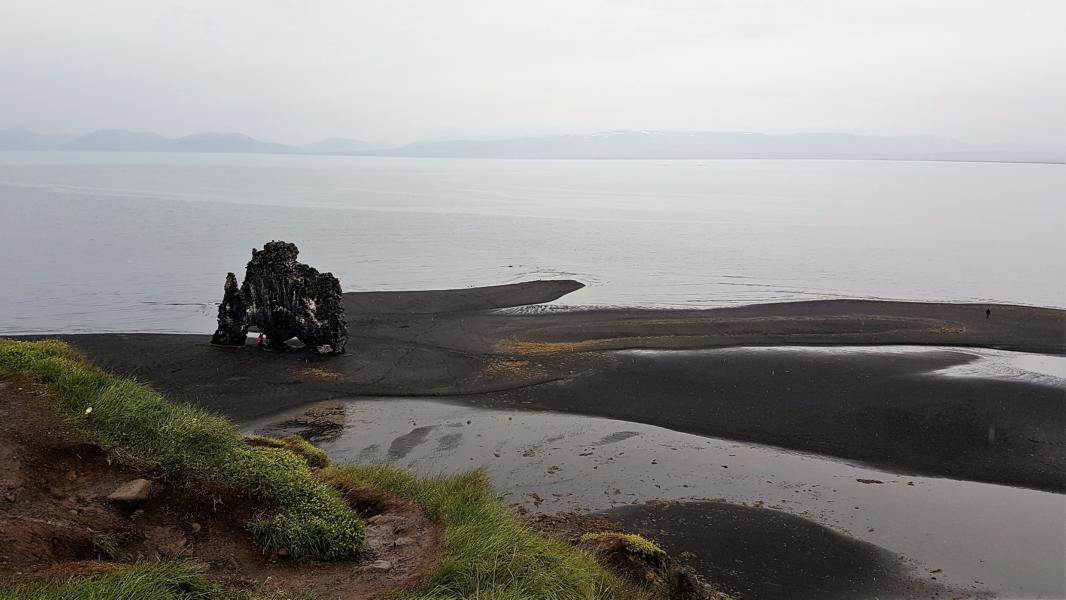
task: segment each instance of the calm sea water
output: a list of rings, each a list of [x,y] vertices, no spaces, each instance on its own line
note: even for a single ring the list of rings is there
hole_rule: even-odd
[[[922,162],[763,160],[617,161],[415,159],[187,154],[0,153],[0,333],[74,331],[210,331],[226,271],[242,272],[251,250],[274,238],[298,243],[303,261],[338,275],[346,291],[451,288],[560,277],[582,280],[589,286],[559,302],[571,305],[705,307],[813,298],[867,298],[1005,302],[1066,307],[1066,282],[1062,246],[1066,233],[1066,165]]]

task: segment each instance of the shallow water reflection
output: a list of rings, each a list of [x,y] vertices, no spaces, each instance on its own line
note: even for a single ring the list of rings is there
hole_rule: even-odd
[[[467,468],[485,468],[504,499],[540,511],[595,510],[653,499],[717,499],[783,510],[904,555],[921,571],[943,570],[935,575],[940,582],[964,589],[991,590],[1006,597],[1063,597],[1066,593],[1063,569],[1066,553],[1066,497],[1057,494],[989,484],[900,475],[775,448],[711,439],[641,424],[565,414],[492,410],[430,400],[350,400],[343,433],[322,446],[337,462],[386,462],[401,465],[421,474],[451,473]]]

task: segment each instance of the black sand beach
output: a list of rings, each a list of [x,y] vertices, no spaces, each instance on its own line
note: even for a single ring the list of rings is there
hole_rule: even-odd
[[[696,570],[740,598],[758,598],[762,600],[888,598],[976,597],[970,594],[958,594],[937,584],[935,575],[915,572],[899,557],[881,548],[839,534],[801,518],[778,511],[717,502],[693,502],[689,503],[659,503],[621,507],[601,514],[626,528],[657,539],[671,555],[689,555]]]
[[[707,310],[562,310],[521,306],[550,301],[581,286],[572,281],[546,281],[466,290],[344,294],[351,337],[347,356],[329,357],[209,345],[209,335],[99,334],[62,336],[102,367],[144,380],[174,398],[213,410],[242,423],[314,402],[361,396],[439,396],[479,405],[590,414],[651,424],[694,434],[766,444],[860,462],[896,472],[956,478],[1066,492],[1066,404],[1062,388],[1033,382],[936,375],[935,371],[976,361],[965,346],[1066,355],[1066,311],[1018,306],[859,301],[799,302]],[[753,597],[934,596],[938,588],[906,571],[895,555],[784,513],[711,503],[636,506],[612,512],[611,517],[664,541],[672,552],[694,552],[699,571]],[[907,353],[873,347],[861,352],[826,351],[833,347],[917,345]]]
[[[1028,383],[928,376],[929,371],[973,360],[965,354],[947,351],[912,354],[803,354],[769,351],[630,353],[627,349],[693,350],[740,346],[917,345],[986,347],[1033,352],[1066,354],[1066,310],[994,305],[987,319],[984,305],[857,301],[816,301],[694,311],[644,310],[543,311],[498,309],[551,300],[581,286],[572,281],[544,281],[467,290],[345,294],[351,337],[349,354],[338,358],[259,352],[250,344],[242,348],[212,347],[208,335],[102,334],[64,336],[100,366],[143,379],[172,396],[245,421],[308,402],[361,395],[446,396],[487,405],[524,407],[600,415],[649,423],[683,431],[825,454],[908,472],[1066,491],[1066,407],[1061,389]]]
[[[896,472],[937,476],[1022,486],[1058,492],[1066,490],[1066,407],[1062,388],[1026,383],[926,375],[928,371],[965,363],[973,357],[942,350],[916,354],[876,353],[808,353],[780,350],[736,351],[620,353],[606,357],[594,372],[579,373],[564,381],[477,397],[474,401],[490,405],[577,412],[652,424],[688,433],[760,443],[858,461]]]

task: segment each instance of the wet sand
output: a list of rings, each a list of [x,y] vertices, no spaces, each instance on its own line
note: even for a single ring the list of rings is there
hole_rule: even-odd
[[[315,402],[363,396],[445,397],[473,405],[601,415],[706,436],[765,444],[856,461],[895,473],[921,474],[1066,492],[1066,396],[1061,386],[1036,380],[947,375],[968,369],[981,358],[961,347],[1066,355],[1066,311],[1015,306],[979,305],[856,301],[816,301],[709,310],[572,310],[524,305],[558,298],[581,284],[561,280],[469,290],[345,295],[351,338],[348,356],[326,357],[209,346],[210,335],[102,334],[63,336],[100,366],[144,380],[176,399],[208,408],[244,423]],[[637,527],[658,527],[671,550],[698,552],[707,569],[731,569],[720,560],[729,548],[749,566],[732,570],[739,584],[762,577],[759,565],[774,569],[773,558],[800,551],[795,579],[764,579],[792,591],[817,587],[824,596],[902,593],[898,567],[883,551],[798,519],[709,505],[675,505],[617,514]],[[926,351],[797,352],[794,347],[901,345],[934,346]],[[436,434],[416,425],[385,453],[398,460]],[[460,441],[454,437],[436,441],[445,453]]]
[[[965,353],[938,351],[912,356],[806,356],[745,352],[713,354],[715,348],[742,346],[811,346],[907,344],[946,346],[979,346],[1031,352],[1066,353],[1066,310],[993,305],[991,319],[985,316],[986,306],[862,301],[816,301],[693,311],[645,310],[541,310],[507,308],[561,296],[581,284],[561,280],[456,291],[345,294],[351,337],[348,356],[333,358],[209,346],[209,335],[99,334],[65,336],[98,365],[145,380],[175,398],[216,411],[242,422],[305,403],[349,396],[448,396],[490,406],[514,406],[610,416],[701,434],[816,452],[911,472],[1066,491],[1066,408],[1062,390],[1031,383],[923,377],[928,371],[974,360]],[[616,351],[636,348],[674,350],[660,355]]]
[[[457,289],[396,292],[361,292],[345,294],[345,310],[349,315],[432,314],[499,309],[551,302],[584,287],[580,282],[569,280],[540,280],[525,283]]]
[[[874,348],[862,352],[810,351],[787,347],[660,351],[623,351],[606,354],[595,370],[579,373],[564,381],[469,398],[479,405],[573,412],[651,424],[699,435],[754,442],[853,460],[904,473],[932,475],[1014,485],[1059,492],[1066,491],[1066,383],[1052,386],[1042,382],[942,375],[939,370],[962,367],[977,360],[963,350],[913,348],[911,352]]]
[[[963,592],[939,586],[934,573],[924,580],[909,572],[903,560],[883,549],[839,534],[806,520],[777,511],[718,502],[670,503],[621,507],[603,514],[626,528],[656,539],[672,555],[691,553],[693,566],[701,575],[741,597],[761,600],[887,598],[969,598],[992,597],[975,591]]]
[[[864,560],[837,577],[839,582],[890,577],[893,582],[912,586],[934,582],[962,592],[947,597],[994,593],[1002,597],[1064,597],[1066,502],[1062,495],[1022,488],[939,478],[915,477],[776,448],[704,437],[633,422],[552,412],[482,408],[454,401],[386,398],[337,401],[293,411],[247,425],[245,432],[271,435],[308,434],[337,462],[396,464],[424,476],[483,468],[506,503],[519,504],[532,515],[553,515],[602,511],[656,501],[652,511],[670,515],[677,503],[702,502],[709,498],[736,505],[745,518],[735,526],[756,528],[745,549],[753,553],[759,544],[766,544],[780,571],[802,570],[815,579],[829,579],[841,567],[832,551],[790,557],[779,546],[799,544],[794,520],[781,520],[775,512],[810,521],[811,549],[842,537],[847,540],[829,547],[877,547],[885,552],[860,553]],[[762,580],[761,562],[727,563],[740,579]],[[747,514],[745,507],[773,509]]]

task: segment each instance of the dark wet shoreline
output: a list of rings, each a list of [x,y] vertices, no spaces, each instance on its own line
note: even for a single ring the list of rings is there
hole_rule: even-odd
[[[634,348],[683,350],[746,346],[920,345],[971,346],[1066,354],[1066,310],[994,305],[989,319],[983,305],[851,301],[796,302],[699,311],[603,310],[520,314],[496,309],[557,298],[581,285],[571,281],[543,281],[486,288],[402,293],[353,293],[345,295],[351,338],[349,355],[334,358],[209,346],[209,335],[93,334],[64,336],[100,366],[144,380],[172,396],[243,422],[309,402],[356,396],[446,396],[482,405],[545,409],[626,419],[709,436],[767,444],[864,462],[900,471],[1066,491],[1066,403],[1061,390],[1024,383],[972,379],[916,377],[919,373],[967,360],[965,355],[935,351],[914,355],[794,355],[769,351],[712,355],[685,352],[643,356],[613,351]]]
[[[579,413],[650,424],[709,437],[746,441],[850,460],[897,472],[1014,485],[1055,492],[1066,492],[1066,389],[1027,382],[936,376],[927,373],[973,359],[962,353],[934,349],[903,353],[807,353],[784,348],[740,349],[723,350],[611,353],[594,371],[578,374],[566,381],[468,398],[478,405]]]
[[[833,598],[833,585],[848,581],[921,583],[930,575],[968,598],[975,592],[993,591],[1005,597],[1061,597],[1066,591],[1062,577],[1062,495],[1021,488],[940,478],[907,476],[819,456],[753,444],[704,437],[633,422],[555,412],[477,407],[463,401],[396,397],[339,400],[292,411],[246,425],[244,432],[268,435],[310,435],[337,463],[391,464],[428,476],[480,467],[489,475],[499,496],[532,517],[574,516],[652,502],[651,516],[669,517],[675,504],[707,500],[774,511],[756,511],[736,525],[753,533],[733,532],[756,558],[763,543],[780,570],[802,569],[826,585],[802,597]],[[830,549],[856,542],[860,550],[872,544],[889,552],[861,554],[866,559],[834,579],[839,567],[833,553],[803,552],[826,544]],[[721,563],[716,553],[700,571],[715,581],[714,567],[736,569],[738,579],[764,580],[765,562]],[[333,408],[345,415],[342,425],[331,432],[308,426]],[[812,538],[794,557],[776,546],[803,544],[797,528]],[[663,518],[668,539],[685,523]],[[901,571],[898,557],[906,556],[906,572]],[[809,526],[783,526],[800,519]],[[895,597],[875,587],[878,597]],[[988,352],[980,361],[991,367]]]
[[[598,415],[712,437],[765,444],[869,464],[894,473],[913,473],[1066,492],[1066,395],[1061,388],[1031,382],[930,375],[931,371],[966,364],[975,357],[954,348],[977,347],[1066,355],[1066,310],[994,305],[989,319],[983,305],[856,301],[813,301],[705,310],[502,311],[498,309],[553,300],[580,286],[574,282],[553,281],[466,290],[345,294],[351,337],[348,355],[336,358],[209,346],[209,335],[93,334],[63,336],[99,366],[143,380],[175,399],[203,407],[244,423],[316,402],[364,396],[440,397],[481,406]],[[801,518],[771,511],[721,504],[661,504],[623,508],[610,516],[663,541],[673,553],[694,552],[702,572],[758,597],[932,596],[938,589],[934,582],[907,571],[894,555]],[[934,346],[915,352],[802,352],[774,346],[891,346]]]
[[[672,555],[686,555],[698,573],[742,598],[757,598],[761,600],[881,598],[931,598],[936,596],[953,597],[955,590],[938,585],[934,574],[916,572],[900,557],[882,548],[840,534],[807,520],[779,511],[711,501],[680,503],[656,503],[620,507],[597,514],[620,524],[627,529],[655,539]]]

